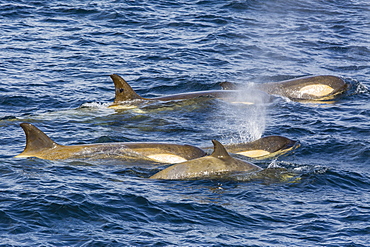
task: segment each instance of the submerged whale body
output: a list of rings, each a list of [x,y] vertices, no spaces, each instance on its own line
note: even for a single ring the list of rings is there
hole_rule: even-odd
[[[131,159],[139,159],[164,163],[177,163],[201,157],[207,155],[204,151],[194,146],[164,143],[138,142],[127,142],[105,143],[95,144],[73,145],[67,146],[58,144],[51,139],[43,132],[31,124],[27,123],[22,123],[21,125],[26,135],[26,146],[23,152],[15,157],[35,157],[50,160],[65,159],[94,158],[99,159],[108,158]]]
[[[292,100],[327,100],[334,99],[338,95],[344,93],[348,89],[349,85],[345,81],[340,78],[335,76],[325,75],[319,76],[311,76],[295,79],[288,80],[277,82],[265,83],[256,85],[255,88],[266,92],[273,95],[277,95],[281,96],[286,97]],[[224,90],[236,90],[237,86],[234,84],[228,82],[224,82],[220,84]]]
[[[201,178],[214,178],[228,174],[242,172],[247,173],[257,172],[263,169],[255,165],[236,158],[231,157],[228,153],[223,145],[217,141],[213,139],[214,149],[212,154],[208,156],[203,157],[173,165],[157,173],[150,177],[150,179],[158,179],[181,180]]]
[[[159,97],[151,98],[145,98],[137,94],[127,82],[123,78],[116,74],[112,74],[111,77],[114,83],[115,87],[115,98],[113,104],[108,107],[113,108],[119,108],[124,105],[128,103],[148,101],[151,100],[162,101],[183,100],[196,98],[201,97],[205,97],[221,99],[233,102],[237,100],[239,104],[240,103],[248,104],[263,103],[270,101],[270,96],[264,92],[259,90],[254,90],[248,95],[240,94],[240,91],[236,90],[217,90],[199,91],[186,93],[182,93],[171,95]],[[254,97],[250,97],[251,94]]]
[[[266,136],[254,141],[246,143],[240,143],[224,145],[224,146],[229,153],[237,154],[245,156],[251,158],[260,159],[264,159],[284,154],[300,146],[299,142],[290,139],[282,136]],[[205,147],[201,149],[210,149],[213,147]]]

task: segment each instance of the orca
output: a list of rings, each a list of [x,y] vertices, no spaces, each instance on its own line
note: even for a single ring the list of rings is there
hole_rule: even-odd
[[[130,108],[137,103],[156,100],[157,101],[165,101],[184,100],[202,97],[214,98],[221,99],[235,103],[239,103],[250,104],[270,102],[270,96],[262,91],[258,90],[254,90],[246,95],[247,94],[242,94],[237,90],[216,90],[200,91],[184,93],[151,98],[145,98],[137,94],[127,82],[120,76],[116,74],[110,75],[114,83],[115,87],[115,98],[113,104],[110,105],[109,108],[114,108],[118,109],[123,108]],[[252,95],[254,97],[249,97]]]
[[[257,84],[253,87],[256,89],[261,90],[269,94],[274,95],[282,96],[290,99],[294,101],[312,101],[329,100],[333,99],[337,96],[347,91],[349,86],[345,81],[338,77],[329,75],[322,75],[318,76],[311,76],[288,80],[276,82]],[[225,90],[237,90],[238,86],[229,82],[223,82],[219,85]]]
[[[229,153],[237,154],[251,158],[258,159],[265,159],[273,157],[287,153],[287,152],[297,148],[300,146],[299,142],[290,139],[282,136],[266,136],[254,141],[245,143],[240,143],[224,145],[224,146]],[[202,147],[205,150],[213,148],[211,147]]]
[[[58,144],[51,139],[46,134],[30,123],[24,123],[20,124],[26,135],[26,146],[23,152],[14,157],[35,157],[48,160],[69,159],[83,159],[88,158],[103,159],[108,158],[131,159],[139,159],[163,163],[177,163],[205,156],[206,154],[202,149],[189,145],[183,145],[167,143],[135,142],[124,142],[71,145],[67,146]]]
[[[242,172],[245,173],[250,173],[257,172],[263,170],[260,167],[237,158],[231,157],[222,144],[215,140],[212,140],[214,146],[214,150],[211,155],[191,160],[176,164],[166,168],[151,176],[150,179],[182,180],[194,179],[211,178],[215,178],[229,174]]]

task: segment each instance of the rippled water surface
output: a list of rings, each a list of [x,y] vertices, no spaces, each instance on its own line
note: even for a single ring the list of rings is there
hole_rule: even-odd
[[[163,246],[370,246],[370,136],[370,94],[368,89],[370,85],[370,3],[364,0],[342,1],[299,0],[275,1],[118,1],[0,1],[0,106],[1,145],[0,160],[0,246]],[[82,160],[50,161],[33,158],[13,158],[25,147],[25,135],[19,125],[22,121],[32,123],[57,142],[65,145],[127,141],[161,141],[210,147],[212,138],[227,143],[253,140],[262,136],[279,135],[300,141],[301,147],[276,159],[248,160],[264,168],[275,164],[295,173],[295,179],[291,180],[272,175],[255,179],[168,181],[148,180],[151,176],[166,165],[106,160]],[[352,86],[348,92],[331,103],[306,103],[277,98],[270,103],[257,106],[237,105],[213,99],[200,99],[177,102],[154,102],[135,109],[117,110],[106,108],[114,100],[114,87],[109,75],[114,73],[122,75],[142,97],[152,97],[184,92],[220,89],[219,82],[228,81],[245,85],[284,80],[309,75],[333,75],[341,77]]]

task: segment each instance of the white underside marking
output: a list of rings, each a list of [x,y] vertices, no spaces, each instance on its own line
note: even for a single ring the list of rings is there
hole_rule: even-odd
[[[20,158],[29,157],[31,156],[20,154],[13,157],[16,158]]]
[[[263,156],[270,154],[270,152],[263,150],[253,150],[249,151],[240,152],[236,153],[238,154],[249,157],[253,158]]]
[[[187,161],[187,160],[182,157],[178,156],[179,155],[167,154],[155,154],[146,156],[156,161],[163,163],[167,163],[172,164],[179,163]]]
[[[325,96],[333,92],[334,90],[333,88],[327,85],[319,84],[315,84],[313,85],[309,85],[302,88],[300,90],[301,93],[306,94],[317,96]]]

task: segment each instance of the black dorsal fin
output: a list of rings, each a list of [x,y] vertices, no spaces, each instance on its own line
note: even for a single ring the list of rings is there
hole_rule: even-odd
[[[23,128],[23,129],[26,135],[26,146],[23,152],[17,156],[21,157],[22,156],[27,156],[28,153],[36,153],[43,150],[48,149],[54,148],[59,145],[52,140],[43,132],[36,127],[31,124],[27,123],[23,123],[19,125]]]
[[[212,142],[214,146],[214,150],[212,154],[210,156],[218,158],[225,158],[230,157],[230,156],[223,145],[219,142],[216,140],[212,140]]]
[[[112,79],[114,83],[115,87],[115,98],[114,103],[133,100],[138,99],[144,100],[145,98],[142,97],[137,94],[132,88],[123,78],[116,74],[109,75]]]

